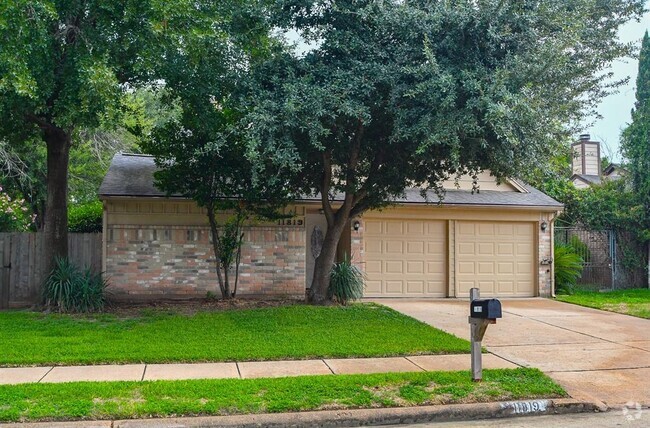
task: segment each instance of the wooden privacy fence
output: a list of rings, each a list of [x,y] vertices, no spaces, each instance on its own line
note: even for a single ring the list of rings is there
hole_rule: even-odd
[[[28,307],[40,302],[40,294],[41,286],[46,275],[45,269],[46,259],[43,254],[43,236],[39,233],[0,233],[0,309]],[[94,234],[69,234],[69,259],[79,267],[89,267],[95,272],[100,272],[102,265],[102,233]]]

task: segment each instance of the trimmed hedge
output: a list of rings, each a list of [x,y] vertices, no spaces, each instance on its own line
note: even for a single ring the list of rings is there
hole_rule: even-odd
[[[78,204],[70,204],[68,210],[68,228],[69,232],[80,233],[101,233],[103,225],[102,226],[103,208],[102,201],[95,201]]]

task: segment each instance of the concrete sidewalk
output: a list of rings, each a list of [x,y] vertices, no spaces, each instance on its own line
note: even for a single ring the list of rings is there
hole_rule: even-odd
[[[364,374],[371,373],[470,370],[470,354],[458,355],[426,355],[402,357],[304,360],[183,364],[137,364],[81,366],[59,366],[0,368],[0,384],[43,383],[55,383],[85,381],[142,381],[198,379],[221,379],[232,378],[239,379],[312,375]],[[483,354],[484,368],[515,368],[520,366],[492,354]]]

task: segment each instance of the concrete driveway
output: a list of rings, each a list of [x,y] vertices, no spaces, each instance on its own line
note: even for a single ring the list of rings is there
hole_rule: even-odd
[[[650,406],[650,320],[591,309],[546,299],[537,298],[502,300],[503,318],[488,328],[482,345],[491,353],[521,366],[539,368],[561,384],[572,397],[591,401],[599,401],[613,407],[620,407],[628,403],[640,403],[645,406]],[[433,326],[469,340],[468,301],[452,299],[438,300],[377,299],[376,301]]]

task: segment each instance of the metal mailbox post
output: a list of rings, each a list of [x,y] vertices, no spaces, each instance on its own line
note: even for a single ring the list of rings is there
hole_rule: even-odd
[[[480,300],[480,293],[478,288],[472,288],[470,291],[470,314],[469,318],[471,338],[471,361],[472,379],[477,382],[482,380],[482,362],[481,343],[486,330],[489,324],[496,324],[496,319],[502,317],[501,302],[496,299],[490,299]]]

